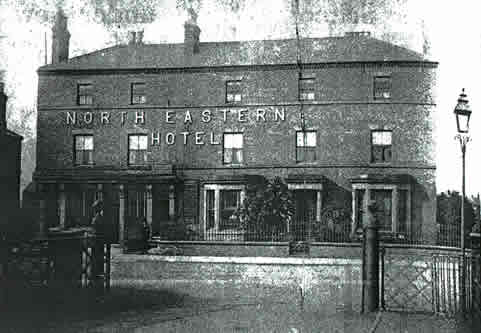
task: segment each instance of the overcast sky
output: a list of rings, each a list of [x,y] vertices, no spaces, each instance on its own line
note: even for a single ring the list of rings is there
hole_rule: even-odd
[[[405,10],[407,17],[403,22],[391,21],[390,30],[402,37],[399,43],[422,52],[422,34],[420,22],[424,21],[425,32],[431,44],[429,60],[439,61],[437,88],[436,129],[437,159],[437,191],[461,190],[461,156],[459,144],[454,138],[456,131],[453,111],[461,89],[465,88],[473,113],[471,125],[472,142],[468,146],[466,166],[467,192],[474,195],[481,190],[481,174],[477,169],[481,164],[481,65],[481,23],[479,17],[481,2],[477,0],[442,1],[430,0],[409,0]],[[35,20],[27,22],[11,8],[0,5],[0,30],[7,38],[9,47],[0,48],[0,66],[6,70],[7,91],[11,97],[9,102],[20,108],[35,106],[37,79],[36,69],[44,63],[44,36],[47,32],[48,54],[50,59],[51,26]],[[267,0],[259,1],[247,0],[247,9],[241,15],[223,10],[206,0],[197,20],[202,30],[200,41],[262,39],[294,37],[292,26],[292,17],[285,0]],[[154,43],[165,42],[183,42],[183,24],[187,15],[175,7],[175,1],[159,1],[159,9],[154,23],[136,27],[145,29],[145,41]],[[84,18],[69,17],[69,29],[71,33],[71,57],[115,44],[115,38],[102,26]],[[310,27],[309,31],[301,31],[301,35],[312,37],[325,37],[330,33],[325,25],[320,24]],[[124,32],[131,27],[123,27]],[[376,27],[372,27],[376,36]]]

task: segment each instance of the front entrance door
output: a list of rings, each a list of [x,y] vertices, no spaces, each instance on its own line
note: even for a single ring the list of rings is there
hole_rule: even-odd
[[[137,186],[129,186],[127,193],[127,206],[125,219],[127,231],[127,247],[135,248],[141,246],[144,238],[143,231],[143,223],[146,222],[147,204],[147,195],[145,185],[141,185]]]
[[[308,244],[307,242],[310,238],[311,230],[311,226],[316,217],[316,212],[317,192],[314,190],[294,190],[295,214],[293,222],[291,226],[291,234],[293,237],[294,244],[291,248],[291,252],[308,252]]]

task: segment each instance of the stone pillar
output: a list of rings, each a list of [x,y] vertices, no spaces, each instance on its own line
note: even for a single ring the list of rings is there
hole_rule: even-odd
[[[124,249],[125,243],[125,212],[126,204],[125,202],[126,198],[126,194],[125,187],[122,183],[120,186],[119,184],[119,222],[119,242],[122,249]]]
[[[365,271],[364,275],[365,279],[364,283],[365,293],[365,303],[368,312],[376,312],[379,308],[379,278],[380,274],[379,257],[379,246],[378,223],[376,220],[375,215],[377,208],[374,201],[370,200],[366,212],[365,216],[367,220],[364,227],[365,247],[365,256],[363,259],[365,262],[364,267]]]
[[[150,184],[146,185],[146,217],[147,223],[149,227],[149,230],[152,230],[152,217],[153,219],[152,210],[153,206],[152,205],[152,186],[153,185]],[[170,207],[170,203],[169,201],[169,205]]]
[[[318,190],[319,191],[316,191],[317,198],[316,205],[316,222],[320,222],[321,221],[322,205],[322,191]]]
[[[58,189],[58,207],[59,225],[61,229],[64,229],[66,225],[66,199],[65,184],[59,184]]]
[[[399,228],[398,223],[398,212],[399,194],[399,190],[397,186],[393,187],[391,204],[392,210],[392,224],[393,230],[394,232],[398,232]]]
[[[215,206],[214,215],[214,230],[217,231],[219,230],[220,214],[220,191],[217,187],[214,191],[214,208]]]
[[[175,219],[175,189],[174,185],[170,185],[169,188],[169,220],[174,221]]]
[[[96,193],[96,198],[95,198],[96,200],[103,201],[104,197],[103,199],[103,184],[97,184]]]

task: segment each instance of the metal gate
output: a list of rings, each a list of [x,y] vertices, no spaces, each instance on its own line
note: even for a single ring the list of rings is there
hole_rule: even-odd
[[[392,311],[437,313],[454,314],[459,311],[460,307],[461,254],[456,250],[441,250],[421,248],[408,248],[382,247],[381,252],[381,279],[380,283],[381,291],[381,305],[383,309]],[[471,267],[470,260],[467,260],[466,289],[466,308],[471,309],[472,284],[471,279]]]
[[[79,287],[86,288],[93,288],[97,290],[104,290],[109,288],[110,276],[110,244],[97,237],[82,236],[84,237],[62,237],[28,241],[14,244],[2,244],[6,249],[5,263],[3,262],[5,278],[16,286],[22,285],[36,287],[55,287],[59,286],[73,288]]]

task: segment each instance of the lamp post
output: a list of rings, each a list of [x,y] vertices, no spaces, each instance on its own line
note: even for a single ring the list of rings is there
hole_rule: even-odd
[[[472,111],[470,109],[466,95],[463,88],[458,100],[458,102],[454,110],[456,117],[457,131],[458,133],[455,138],[459,140],[462,154],[462,189],[461,212],[461,251],[462,255],[461,272],[461,290],[460,294],[461,308],[462,315],[466,312],[466,289],[465,285],[466,273],[465,240],[465,162],[466,146],[470,139],[468,134],[469,130],[469,122]]]

